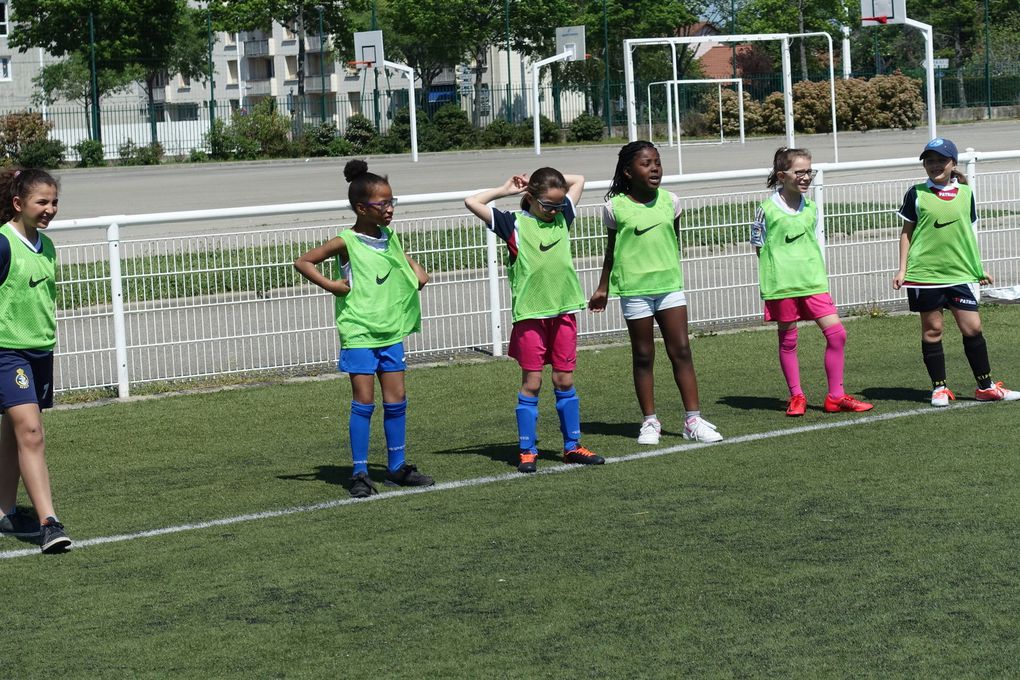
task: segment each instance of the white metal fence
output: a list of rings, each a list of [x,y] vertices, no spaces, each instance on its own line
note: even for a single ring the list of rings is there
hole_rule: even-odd
[[[294,228],[281,219],[281,227],[241,232],[131,239],[131,226],[347,209],[347,201],[326,202],[55,221],[52,230],[106,226],[107,241],[67,246],[58,246],[58,332],[56,390],[62,392],[91,388],[117,388],[119,396],[128,396],[130,385],[261,371],[290,370],[335,362],[338,348],[330,296],[300,279],[290,264],[298,254],[334,235],[345,218],[323,226]],[[504,247],[474,218],[460,213],[393,222],[408,251],[432,273],[432,282],[422,291],[423,331],[407,341],[408,354],[421,356],[473,350],[502,355],[509,333],[509,293],[505,282]],[[891,289],[900,223],[894,215],[907,188],[921,177],[919,162],[915,158],[819,165],[814,192],[825,222],[827,264],[834,298],[841,310],[903,304],[903,294]],[[765,188],[725,193],[691,193],[688,184],[748,180],[763,188],[767,169],[666,177],[663,183],[684,197],[681,249],[692,324],[696,327],[757,323],[760,316],[756,259],[747,239],[756,206],[766,195]],[[986,266],[1002,285],[1020,285],[1020,152],[967,153],[960,157],[975,188],[980,213],[979,238]],[[601,196],[609,182],[589,182],[573,233],[577,269],[586,294],[593,292],[600,273],[605,236],[600,217]],[[626,330],[616,304],[602,314],[581,313],[579,329],[583,337],[597,336]],[[462,199],[468,192],[401,196],[401,206]]]

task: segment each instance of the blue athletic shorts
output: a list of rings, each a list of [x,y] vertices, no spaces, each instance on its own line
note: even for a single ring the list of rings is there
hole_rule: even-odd
[[[384,372],[397,372],[406,370],[406,362],[403,342],[399,342],[389,346],[377,348],[363,348],[341,349],[338,364],[339,371],[351,374],[374,374]]]
[[[43,350],[0,349],[0,410],[23,404],[36,403],[41,409],[53,407],[53,351]]]
[[[951,308],[966,311],[978,311],[978,304],[980,300],[980,291],[978,283],[969,283],[951,286],[937,287],[907,287],[908,307],[911,312],[926,312]]]

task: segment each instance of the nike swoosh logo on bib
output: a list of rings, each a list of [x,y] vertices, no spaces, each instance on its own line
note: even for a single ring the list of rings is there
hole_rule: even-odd
[[[935,221],[933,226],[937,229],[940,229],[945,227],[958,221],[954,219],[954,220],[947,222],[943,222]]]
[[[546,252],[558,244],[562,239],[559,239],[550,244],[540,244],[539,249],[542,252]]]
[[[36,279],[30,277],[29,286],[33,288],[37,286],[48,279],[48,277],[43,277],[43,278],[39,280],[34,280]]]
[[[388,278],[392,272],[392,269],[388,271],[386,275],[382,277],[376,276],[376,281],[377,285],[382,285]]]
[[[803,232],[798,235],[791,238],[788,234],[785,238],[785,242],[788,243],[792,243],[800,238],[805,235]]]
[[[658,224],[642,229],[634,229],[634,236],[640,236],[659,226]]]

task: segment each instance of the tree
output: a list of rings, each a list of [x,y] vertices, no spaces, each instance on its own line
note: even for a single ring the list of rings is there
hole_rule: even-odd
[[[97,74],[104,73],[113,79],[142,75],[151,107],[154,83],[162,74],[171,77],[179,74],[198,79],[204,78],[205,51],[197,49],[198,35],[204,46],[204,31],[199,33],[198,11],[189,7],[186,0],[20,0],[12,4],[13,30],[9,42],[23,52],[38,46],[57,57],[76,56],[84,60],[89,60],[90,40],[87,19],[91,13],[95,29],[95,57]]]
[[[736,18],[741,33],[788,33],[827,32],[834,36],[840,35],[840,26],[849,24],[848,4],[841,0],[748,0],[739,11]],[[800,39],[798,43],[801,74],[802,79],[807,80],[810,74],[810,67],[806,39]],[[776,47],[769,47],[773,52]]]
[[[51,105],[60,100],[75,102],[82,105],[88,119],[91,103],[91,73],[88,61],[80,54],[72,54],[65,60],[45,65],[33,79],[36,90],[32,98],[35,105]],[[141,74],[137,70],[123,72],[101,71],[97,75],[99,97],[128,89],[131,83],[141,78]]]
[[[404,61],[415,70],[422,83],[422,99],[427,102],[433,81],[442,73],[443,69],[458,64],[464,56],[464,48],[457,40],[451,40],[447,27],[456,25],[461,19],[456,13],[455,5],[445,0],[392,0],[384,6],[381,17],[385,38],[385,46],[388,53],[392,50],[400,54]]]

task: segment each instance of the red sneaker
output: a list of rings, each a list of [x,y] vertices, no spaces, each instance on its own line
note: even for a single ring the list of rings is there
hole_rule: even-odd
[[[975,392],[975,398],[979,401],[1014,401],[1020,399],[1020,392],[1007,389],[1001,381],[993,384],[990,388],[986,389],[977,388]]]
[[[805,394],[797,394],[790,397],[785,414],[792,417],[805,415],[807,403]]]
[[[519,455],[519,461],[518,470],[522,473],[533,473],[537,471],[537,467],[536,463],[538,455],[534,452],[528,451],[521,451]]]
[[[836,399],[827,395],[824,404],[824,410],[829,413],[844,412],[862,412],[872,410],[874,405],[859,400],[848,394],[846,394]]]

